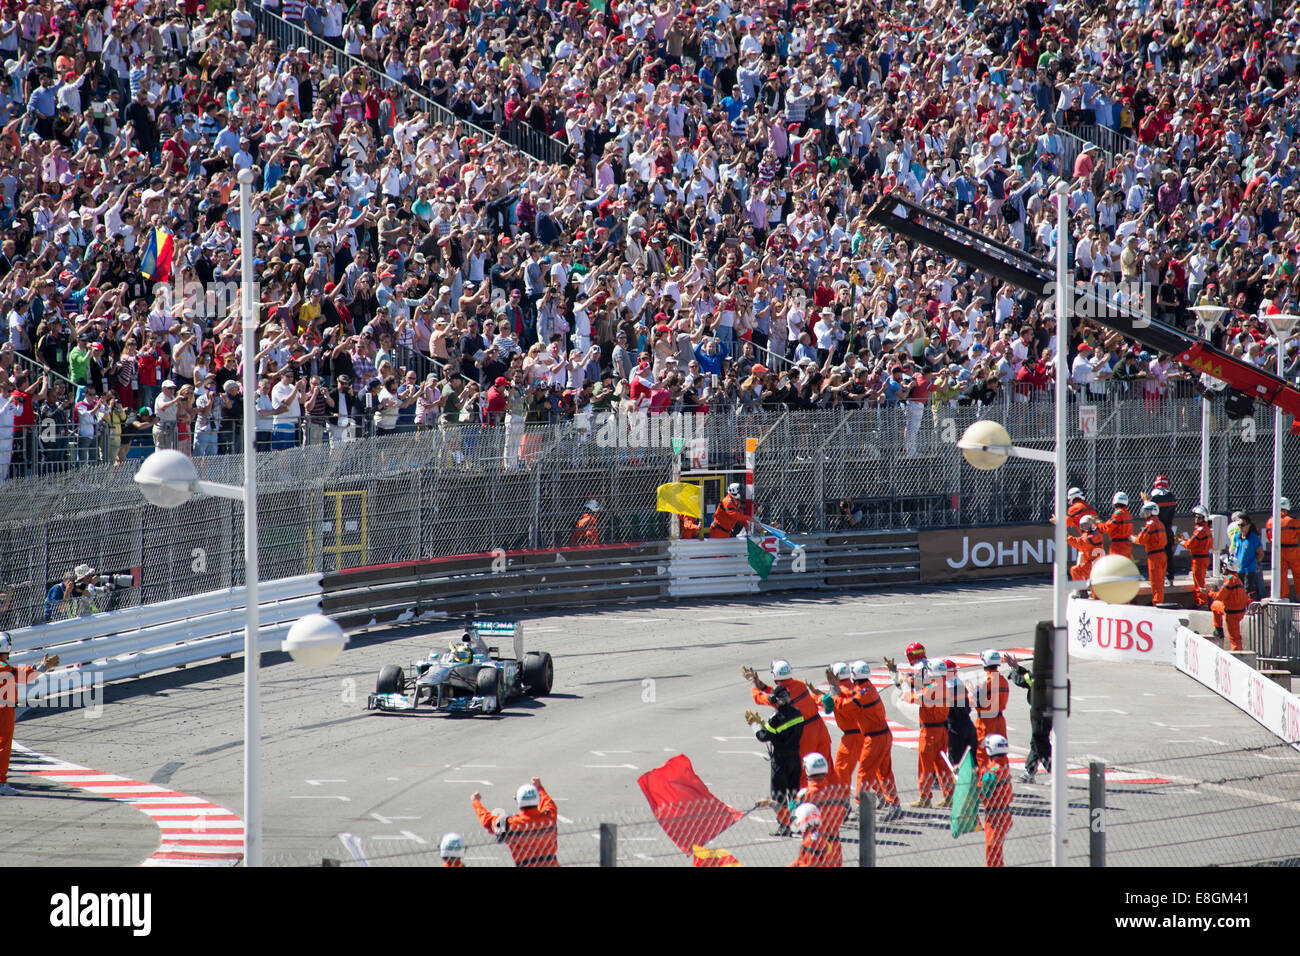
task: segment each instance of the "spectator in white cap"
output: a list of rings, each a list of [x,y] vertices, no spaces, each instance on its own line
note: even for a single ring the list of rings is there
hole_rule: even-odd
[[[169,378],[161,383],[161,393],[155,401],[154,410],[156,421],[153,427],[153,435],[156,449],[175,449],[177,441],[178,404],[180,400],[176,390],[176,383]]]

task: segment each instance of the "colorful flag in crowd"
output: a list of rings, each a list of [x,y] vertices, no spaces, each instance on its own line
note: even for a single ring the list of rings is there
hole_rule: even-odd
[[[657,499],[656,510],[680,514],[698,518],[702,518],[702,486],[687,482],[666,483],[657,488]]]
[[[143,277],[153,282],[165,282],[169,281],[174,251],[174,239],[172,234],[162,229],[155,228],[151,231],[140,262],[140,271]]]
[[[746,536],[748,563],[763,581],[767,580],[772,566],[776,560],[775,556],[767,551],[752,537]]]
[[[682,753],[638,778],[638,782],[649,803],[655,817],[670,840],[684,852],[695,857],[694,848],[706,844],[744,816],[744,812],[732,808],[714,796],[694,771],[689,759]],[[695,865],[724,865],[719,862]]]
[[[691,864],[696,867],[738,867],[742,864],[730,851],[721,848],[715,849],[709,849],[695,844],[692,848],[693,859]]]
[[[957,775],[950,819],[950,829],[954,838],[979,829],[978,801],[979,793],[975,777],[975,768],[973,752],[968,749],[963,759]]]

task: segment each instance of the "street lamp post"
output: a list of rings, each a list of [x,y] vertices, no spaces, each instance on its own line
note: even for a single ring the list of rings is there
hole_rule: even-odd
[[[1055,449],[1051,452],[1014,446],[1004,426],[986,419],[972,424],[957,443],[971,466],[987,471],[1001,466],[1010,456],[1052,463],[1055,470],[1055,552],[1053,566],[1053,678],[1052,691],[1053,737],[1051,827],[1052,833],[1052,866],[1067,865],[1068,823],[1068,792],[1067,753],[1068,689],[1067,602],[1070,589],[1066,527],[1066,494],[1067,388],[1071,284],[1068,267],[1068,184],[1060,180],[1055,189],[1057,207],[1056,244],[1056,309],[1057,323],[1055,395]]]
[[[1211,405],[1209,398],[1202,397],[1200,504],[1210,509],[1209,475]],[[1225,306],[1208,304],[1191,307],[1197,316],[1197,323],[1201,330],[1203,338],[1208,341],[1220,318],[1229,311]],[[1202,373],[1201,384],[1209,388],[1214,380]]]
[[[241,243],[241,304],[243,363],[243,432],[244,484],[237,486],[199,480],[192,461],[176,450],[158,450],[149,456],[134,477],[146,499],[158,507],[175,508],[200,493],[242,502],[244,507],[245,611],[244,646],[244,865],[258,868],[262,863],[262,834],[259,670],[260,666],[258,582],[259,568],[256,466],[256,410],[255,363],[258,320],[253,263],[254,250],[251,193],[254,175],[251,169],[239,171]],[[345,640],[339,625],[319,615],[308,615],[293,625],[284,646],[296,658],[311,666],[326,666],[341,650]]]
[[[1274,602],[1284,601],[1286,597],[1281,555],[1281,511],[1283,451],[1285,436],[1285,415],[1280,407],[1275,406],[1273,479],[1272,492],[1272,537],[1270,553],[1271,570],[1270,581],[1270,592]],[[1298,314],[1276,314],[1265,316],[1276,337],[1276,373],[1280,379],[1284,374],[1285,350],[1286,343],[1300,318]]]
[[[1068,361],[1071,327],[1070,296],[1073,286],[1069,280],[1068,184],[1062,179],[1056,186],[1057,214],[1056,237],[1056,300],[1057,336],[1055,390],[1055,547],[1053,613],[1053,678],[1052,697],[1054,748],[1052,771],[1052,866],[1065,866],[1068,837],[1068,783],[1067,766],[1068,658],[1066,608],[1068,581],[1068,553],[1066,529],[1067,499],[1067,377],[1070,371]]]

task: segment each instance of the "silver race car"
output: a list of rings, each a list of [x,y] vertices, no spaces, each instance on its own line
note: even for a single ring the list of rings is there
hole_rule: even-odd
[[[541,697],[552,691],[554,666],[549,652],[523,652],[522,623],[509,621],[470,621],[457,641],[452,641],[445,651],[432,650],[428,657],[405,669],[397,665],[387,665],[379,671],[375,693],[368,696],[366,710],[407,711],[427,706],[436,711],[466,714],[499,713],[509,699],[520,696]],[[502,656],[500,646],[508,641],[513,656]]]

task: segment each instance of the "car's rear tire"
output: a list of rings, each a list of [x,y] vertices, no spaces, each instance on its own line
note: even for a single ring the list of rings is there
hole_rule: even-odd
[[[545,652],[528,652],[525,657],[523,664],[523,682],[527,688],[527,695],[534,697],[543,696],[549,694],[553,688],[554,672],[553,661],[551,655]]]
[[[405,673],[399,665],[386,665],[380,670],[376,684],[376,694],[400,694],[404,692],[405,686]]]
[[[494,667],[485,667],[480,669],[476,677],[476,684],[477,694],[484,697],[491,696],[495,698],[496,702],[495,706],[487,711],[491,713],[499,713],[503,705],[503,694],[504,690],[501,670]]]

